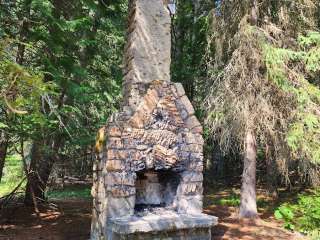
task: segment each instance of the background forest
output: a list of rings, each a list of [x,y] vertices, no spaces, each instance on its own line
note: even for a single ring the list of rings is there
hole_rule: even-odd
[[[172,60],[171,69],[172,81],[182,83],[190,100],[193,104],[205,130],[205,191],[209,204],[240,206],[239,214],[243,217],[256,216],[262,207],[267,208],[283,223],[284,228],[320,239],[320,8],[319,0],[243,0],[177,0],[177,14],[172,17]],[[0,183],[1,211],[11,203],[19,201],[39,212],[39,206],[54,197],[83,196],[89,198],[96,132],[118,108],[121,102],[122,72],[122,57],[126,31],[127,0],[93,0],[0,0]],[[85,184],[83,188],[70,190],[70,182]],[[215,194],[222,190],[227,191],[226,196],[217,199]],[[263,189],[263,197],[256,195],[256,189]]]

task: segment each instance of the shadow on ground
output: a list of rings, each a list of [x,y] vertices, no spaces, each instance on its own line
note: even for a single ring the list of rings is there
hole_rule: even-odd
[[[39,218],[33,213],[32,208],[26,208],[22,205],[7,208],[0,218],[0,240],[89,240],[91,215],[91,202],[89,198],[85,200],[59,200],[48,206],[42,208]],[[224,206],[213,204],[207,204],[204,213],[215,215],[219,217],[219,224],[212,229],[212,240],[292,240],[299,239],[293,234],[281,228],[281,224],[273,219],[272,214],[261,213],[260,219],[253,221],[240,221],[237,217],[237,207]]]

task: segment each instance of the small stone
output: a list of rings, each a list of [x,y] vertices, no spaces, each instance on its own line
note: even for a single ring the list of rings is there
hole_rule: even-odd
[[[106,167],[107,171],[122,171],[126,169],[126,166],[124,161],[122,160],[107,160]]]
[[[110,149],[107,152],[107,156],[108,160],[122,160],[127,159],[128,155],[128,152],[126,150]]]
[[[112,196],[115,197],[119,198],[122,197],[126,197],[130,196],[135,195],[135,187],[133,187],[120,185],[118,186],[109,186],[109,187],[108,191],[111,192]]]
[[[145,169],[146,167],[146,163],[143,161],[132,161],[131,166],[131,170],[133,171],[137,171],[135,172],[140,171],[141,171]]]
[[[204,145],[204,140],[202,134],[198,133],[195,133],[194,136],[196,140],[197,143],[203,145]]]
[[[190,158],[196,161],[198,161],[202,162],[203,160],[203,152],[202,151],[200,152],[194,152],[190,154]]]
[[[183,108],[181,108],[180,114],[182,119],[185,120],[187,119],[189,115],[187,111]]]
[[[136,145],[136,149],[140,151],[146,150],[150,147],[148,145],[142,144],[138,144],[140,145]]]
[[[189,161],[190,156],[190,152],[186,151],[179,151],[179,161],[187,161],[185,162]]]
[[[203,134],[203,130],[202,126],[196,126],[198,127],[194,127],[191,131],[196,134]]]
[[[189,144],[188,146],[187,144],[187,148],[190,152],[197,154],[201,154],[202,156],[203,150],[203,145],[197,144]]]
[[[119,137],[121,136],[121,132],[119,128],[114,126],[111,126],[108,128],[107,137]]]
[[[121,138],[119,137],[111,137],[109,138],[108,138],[107,142],[108,148],[120,149],[123,148],[123,144]]]
[[[189,132],[185,134],[185,142],[188,144],[198,144],[197,139],[196,139],[194,134],[190,132]]]

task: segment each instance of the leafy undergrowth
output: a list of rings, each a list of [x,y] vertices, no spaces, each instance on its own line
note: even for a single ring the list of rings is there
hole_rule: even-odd
[[[24,177],[21,158],[19,155],[9,155],[6,159],[5,166],[3,170],[3,176],[0,183],[0,197],[4,196],[8,194],[21,182]],[[21,191],[25,186],[25,182],[21,185]]]
[[[320,189],[315,190],[299,194],[294,201],[286,202],[282,204],[276,209],[274,214],[276,219],[284,221],[284,227],[290,230],[294,230],[310,235],[312,239],[320,240]]]
[[[268,196],[263,188],[257,188],[257,201],[258,211],[261,219],[270,222],[277,221],[284,228],[293,232],[299,232],[313,240],[320,240],[320,189],[316,190],[311,190],[301,193],[296,193],[295,191],[289,192],[284,189],[280,189],[279,194],[279,198],[276,202],[270,197]],[[236,211],[240,204],[240,188],[233,188],[229,190],[223,189],[209,189],[204,202],[206,207],[210,207],[212,205],[227,207],[233,207]]]

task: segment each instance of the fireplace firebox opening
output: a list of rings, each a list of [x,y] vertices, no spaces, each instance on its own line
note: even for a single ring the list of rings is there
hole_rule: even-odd
[[[180,177],[178,173],[169,170],[165,170],[153,171],[147,170],[149,171],[143,171],[137,172],[137,177],[135,185],[136,189],[135,212],[151,211],[158,208],[165,208],[174,210],[176,203],[177,189],[180,182]]]

